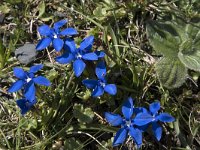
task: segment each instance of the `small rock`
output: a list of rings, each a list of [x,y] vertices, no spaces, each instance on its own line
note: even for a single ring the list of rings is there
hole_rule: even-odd
[[[24,46],[20,47],[17,49],[16,48],[15,55],[17,59],[18,59],[20,63],[24,64],[28,64],[35,60],[37,53],[36,49],[34,48],[37,47],[33,44],[24,44]]]

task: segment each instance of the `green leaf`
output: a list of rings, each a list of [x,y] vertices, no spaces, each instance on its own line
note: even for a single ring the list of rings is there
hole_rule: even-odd
[[[83,100],[87,100],[91,97],[91,93],[90,90],[87,89],[86,91],[83,91],[79,93],[76,93],[76,96],[81,99]]]
[[[115,51],[115,55],[118,57],[116,58],[118,62],[122,61],[118,58],[120,58],[120,51],[118,45],[119,45],[118,42],[117,36],[116,36],[114,31],[110,25],[108,27],[108,31],[110,34],[113,46]]]
[[[36,17],[39,18],[45,13],[45,2],[43,1],[39,4],[38,8],[39,12],[39,15]]]
[[[1,4],[0,8],[0,12],[4,14],[8,14],[10,11],[10,9],[6,3],[2,4]]]
[[[94,115],[94,113],[91,108],[84,108],[82,104],[75,104],[74,106],[74,110],[73,114],[75,118],[77,118],[80,123],[88,123],[92,122]]]
[[[54,17],[52,16],[48,16],[50,17],[42,18],[40,19],[45,22],[52,20],[53,20]]]
[[[187,74],[187,70],[186,67],[193,70],[200,71],[200,31],[198,25],[188,24],[178,19],[176,19],[170,22],[160,22],[150,21],[147,26],[147,34],[149,38],[150,43],[153,47],[155,51],[159,54],[163,55],[163,58],[156,65],[156,70],[159,76],[161,83],[166,87],[170,88],[174,88],[178,87],[183,84]]]
[[[6,0],[7,3],[13,4],[17,4],[23,2],[20,0]]]
[[[0,69],[4,67],[5,62],[5,58],[4,57],[5,51],[2,40],[0,40]]]
[[[20,121],[20,125],[26,130],[28,131],[29,130],[33,128],[34,129],[38,128],[37,127],[37,120],[35,119],[22,118]]]
[[[174,56],[177,57],[179,50],[179,45],[181,41],[181,40],[177,31],[174,29],[173,24],[168,22],[164,23],[160,23],[153,21],[149,21],[147,25],[147,35],[149,39],[150,43],[154,49],[157,53],[157,54],[161,54],[165,56],[174,57]]]
[[[30,119],[28,123],[27,129],[25,130],[30,130],[32,128],[36,129],[37,127],[37,120],[35,119]]]
[[[94,16],[99,19],[102,20],[106,17],[106,15],[107,9],[102,7],[101,5],[97,7],[96,8],[93,12]]]
[[[176,88],[182,85],[184,82],[187,76],[187,69],[181,62],[178,58],[169,58],[163,57],[161,60],[156,63],[155,68],[159,78],[160,82],[166,87],[171,89],[172,88]]]
[[[180,47],[180,53],[179,51],[178,56],[181,61],[184,65],[190,69],[197,71],[200,71],[200,44],[199,40],[195,45],[194,41],[191,40],[193,39],[188,39],[188,40],[183,42]]]
[[[67,150],[71,150],[83,148],[84,146],[80,141],[74,138],[69,138],[65,140],[64,145],[64,149]]]
[[[105,148],[111,148],[112,146],[112,140],[114,139],[110,138],[112,139],[109,139],[106,141],[103,140],[101,143],[104,147],[100,146],[102,145],[97,145],[98,149],[99,150],[105,150]]]
[[[59,74],[58,73],[54,68],[52,69],[47,71],[46,73],[47,73],[46,77],[51,81],[52,81],[57,78]]]
[[[106,6],[115,7],[115,2],[112,0],[102,0],[108,5]]]

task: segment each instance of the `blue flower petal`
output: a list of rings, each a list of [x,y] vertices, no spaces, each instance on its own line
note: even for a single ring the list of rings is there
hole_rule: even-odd
[[[98,50],[95,51],[95,52],[98,57],[99,58],[103,58],[105,56],[105,52]]]
[[[122,107],[122,112],[123,114],[126,119],[126,120],[130,120],[133,114],[133,99],[130,97],[128,97],[126,101],[124,103]]]
[[[86,53],[91,51],[92,50],[92,46],[94,45],[90,45],[83,50],[82,51]]]
[[[65,42],[64,48],[65,46],[67,49],[68,50],[72,53],[76,53],[76,45],[74,40],[69,38],[67,38]]]
[[[107,84],[104,88],[105,91],[111,95],[116,95],[117,91],[116,85],[114,84]]]
[[[100,63],[99,61],[95,70],[95,72],[97,76],[99,79],[103,79],[105,77],[106,73],[106,66],[104,61],[100,61]]]
[[[53,28],[56,30],[57,30],[67,23],[67,19],[62,19],[64,20],[61,20],[55,23],[54,24]]]
[[[81,82],[88,88],[91,89],[93,89],[97,86],[98,82],[97,80],[90,79],[86,79]]]
[[[18,106],[21,110],[21,114],[24,115],[27,113],[36,102],[38,100],[35,99],[32,103],[25,99],[20,99],[16,101],[16,102]]]
[[[24,84],[24,81],[23,80],[19,80],[15,82],[14,82],[10,88],[9,87],[8,92],[15,92],[21,89]]]
[[[152,124],[153,133],[157,140],[160,141],[162,134],[162,128],[158,123],[154,122]]]
[[[62,30],[60,34],[64,36],[67,35],[72,36],[78,34],[77,30],[73,28],[66,28],[68,29],[64,29],[63,32]]]
[[[30,105],[26,105],[28,104],[28,101],[25,99],[20,99],[16,101],[16,102],[18,106],[21,110],[21,114],[23,115],[28,112],[31,108]]]
[[[104,88],[101,86],[96,86],[96,87],[92,93],[91,96],[93,97],[97,97],[103,95],[104,91]]]
[[[137,114],[140,113],[148,113],[148,110],[146,108],[142,107],[135,107],[133,111],[133,113]]]
[[[35,93],[36,91],[35,86],[33,81],[31,79],[30,83],[29,81],[25,87],[24,95],[26,99],[30,101],[31,102],[33,102],[35,99]]]
[[[86,64],[80,59],[78,59],[74,61],[73,65],[73,69],[76,77],[79,77],[82,73],[84,70],[86,66]]]
[[[20,79],[25,79],[26,78],[26,74],[22,68],[15,67],[13,70],[15,76]]]
[[[59,38],[55,38],[53,41],[53,46],[57,52],[61,50],[62,49],[64,44],[63,40]]]
[[[105,115],[105,119],[113,126],[118,126],[122,124],[123,120],[121,116],[117,114],[113,114],[106,112]]]
[[[42,76],[38,76],[34,78],[33,79],[34,83],[39,84],[39,85],[50,86],[51,84],[49,80]]]
[[[38,28],[38,33],[39,31],[40,35],[45,36],[49,36],[51,32],[50,29],[51,28],[47,25],[43,25]]]
[[[65,52],[64,54],[55,58],[55,60],[61,64],[67,64],[71,62],[74,58],[73,54],[68,52]]]
[[[83,55],[82,54],[82,58],[86,60],[98,60],[98,56],[94,53],[87,53]]]
[[[153,121],[155,118],[148,113],[139,113],[139,115],[138,113],[134,119],[134,123],[135,125],[142,126],[147,124]]]
[[[127,130],[125,128],[121,128],[120,131],[119,129],[114,138],[113,145],[113,146],[117,146],[123,143],[125,140],[127,136]]]
[[[162,122],[171,122],[175,121],[175,118],[170,115],[171,114],[166,113],[162,113],[157,116],[155,117]]]
[[[131,126],[129,129],[129,132],[131,136],[137,145],[138,149],[142,144],[142,132],[138,129]]]
[[[80,44],[80,49],[81,51],[87,48],[92,45],[93,45],[94,40],[94,36],[88,36],[90,37],[86,37]]]
[[[160,102],[154,102],[150,104],[149,109],[153,116],[154,115],[158,112],[159,109],[160,111]]]
[[[51,38],[47,37],[48,38],[44,38],[40,40],[36,47],[36,50],[42,50],[49,46],[52,41]]]
[[[43,65],[41,64],[37,65],[35,65],[30,68],[29,73],[35,73],[42,69],[43,67]]]

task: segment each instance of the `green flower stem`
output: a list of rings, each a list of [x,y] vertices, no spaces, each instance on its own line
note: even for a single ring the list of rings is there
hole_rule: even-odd
[[[117,133],[115,132],[119,129],[118,128],[112,127],[106,125],[98,124],[95,124],[91,125],[74,125],[69,128],[72,129],[67,131],[68,133],[72,132],[81,131],[87,131],[85,130],[89,131],[93,130],[102,131],[114,133]]]
[[[71,83],[74,76],[74,72],[73,72],[70,77],[66,87],[68,89]]]
[[[72,132],[73,135],[74,133],[77,134],[83,134],[88,136],[95,141],[103,148],[106,150],[110,150],[108,149],[103,145],[102,145],[100,141],[98,141],[95,137],[88,133],[80,131],[76,131],[78,132]],[[82,147],[81,146],[81,148],[82,148]]]
[[[130,92],[137,93],[139,91],[129,88],[119,85],[117,85],[117,88]]]

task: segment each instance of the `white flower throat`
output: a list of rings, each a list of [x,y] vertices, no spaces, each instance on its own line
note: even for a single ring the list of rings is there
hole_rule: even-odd
[[[28,77],[27,80],[26,78],[27,83],[31,81],[33,79]]]
[[[131,120],[126,120],[126,124],[129,128],[130,127],[132,123]]]
[[[106,84],[104,82],[100,82],[100,85],[103,87],[105,87]]]
[[[55,38],[59,38],[58,37],[55,33],[53,37]]]
[[[78,58],[82,58],[82,55],[79,53],[78,52],[76,57]]]

